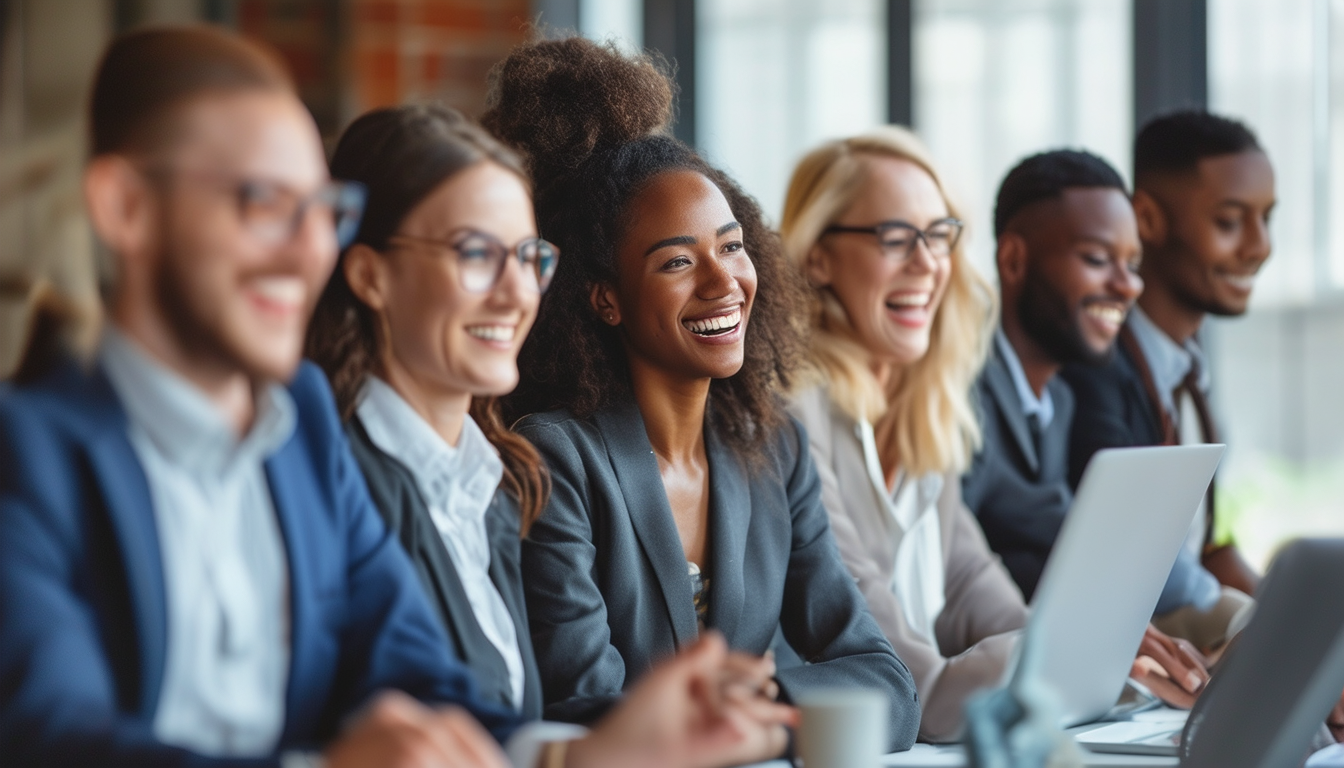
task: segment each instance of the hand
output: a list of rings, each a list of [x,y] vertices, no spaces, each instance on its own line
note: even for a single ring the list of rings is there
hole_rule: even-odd
[[[1344,695],[1337,703],[1327,718],[1326,724],[1335,740],[1344,744]]]
[[[1137,655],[1131,669],[1131,676],[1168,704],[1179,709],[1190,709],[1209,679],[1206,663],[1201,655],[1188,641],[1171,638],[1149,624]]]
[[[383,768],[508,768],[507,761],[492,737],[466,712],[454,706],[433,711],[401,692],[381,693],[365,712],[324,754],[326,768],[366,768],[371,765]]]
[[[799,716],[793,708],[776,703],[764,694],[778,689],[770,678],[774,672],[774,661],[729,653],[721,636],[708,632],[698,643],[652,670],[586,738],[571,744],[566,763],[573,768],[709,768],[768,760],[781,755],[788,742],[786,727],[796,725]]]

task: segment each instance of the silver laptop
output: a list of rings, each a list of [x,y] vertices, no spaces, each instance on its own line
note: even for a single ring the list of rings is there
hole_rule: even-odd
[[[1314,736],[1344,689],[1344,540],[1300,540],[1283,551],[1260,589],[1255,617],[1226,653],[1224,660],[1182,727],[1146,722],[1118,722],[1078,736],[1078,742],[1092,751],[1180,755],[1182,768],[1277,768],[1302,764]]]
[[[1223,453],[1224,445],[1203,445],[1114,449],[1097,452],[1089,463],[1035,593],[1027,636],[1021,647],[1031,647],[1033,676],[1055,690],[1063,728],[1094,721],[1107,714],[1118,700],[1163,587]]]

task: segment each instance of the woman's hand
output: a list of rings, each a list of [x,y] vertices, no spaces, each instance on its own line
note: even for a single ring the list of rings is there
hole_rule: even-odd
[[[1149,624],[1137,655],[1131,669],[1131,676],[1172,707],[1190,709],[1209,680],[1206,661],[1189,641],[1169,637]]]
[[[652,670],[586,738],[572,743],[565,763],[572,768],[711,768],[762,761],[780,756],[787,745],[787,727],[797,724],[798,716],[795,709],[772,701],[778,689],[771,678],[774,672],[773,660],[730,653],[718,633],[708,633],[693,646]]]

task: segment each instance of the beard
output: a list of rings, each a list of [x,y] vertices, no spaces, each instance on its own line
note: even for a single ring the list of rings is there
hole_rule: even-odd
[[[1029,270],[1018,300],[1018,315],[1023,329],[1052,359],[1060,364],[1081,363],[1092,365],[1103,365],[1111,359],[1114,345],[1109,345],[1103,352],[1098,352],[1089,345],[1083,335],[1079,319],[1079,312],[1088,302],[1076,310],[1038,274]]]

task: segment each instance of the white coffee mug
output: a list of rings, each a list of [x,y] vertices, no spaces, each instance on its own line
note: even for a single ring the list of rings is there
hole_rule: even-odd
[[[860,688],[811,690],[798,695],[797,701],[801,714],[801,726],[798,732],[798,745],[804,768],[879,768],[881,759],[886,750],[887,697],[877,690]]]

